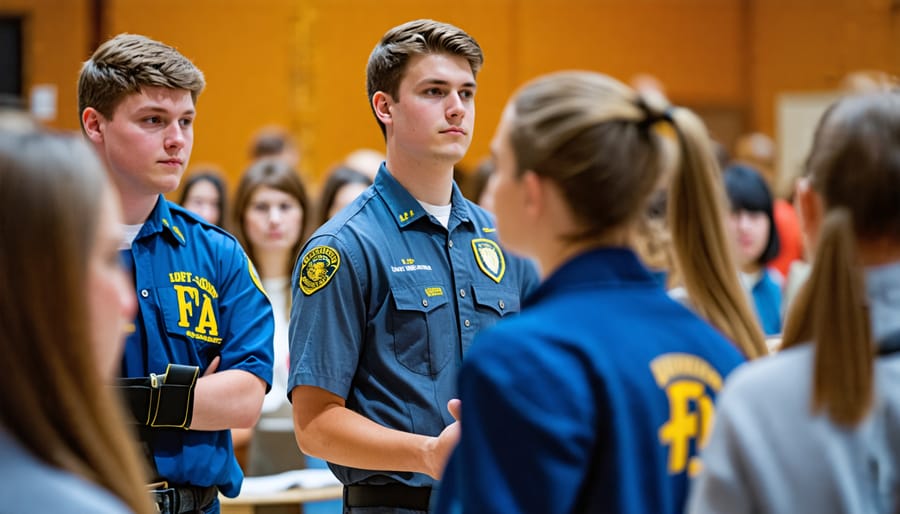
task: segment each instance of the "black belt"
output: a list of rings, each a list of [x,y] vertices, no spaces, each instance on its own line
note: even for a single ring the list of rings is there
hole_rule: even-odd
[[[878,343],[878,355],[881,357],[900,352],[900,331],[895,331],[882,338]]]
[[[397,483],[384,485],[349,485],[344,487],[344,501],[347,507],[379,507],[398,508],[414,510],[429,511],[432,487],[415,487]]]
[[[200,513],[205,508],[209,507],[215,500],[217,496],[217,490],[216,486],[201,487],[188,485],[180,486],[169,486],[166,482],[151,484],[150,494],[160,514],[175,514]]]

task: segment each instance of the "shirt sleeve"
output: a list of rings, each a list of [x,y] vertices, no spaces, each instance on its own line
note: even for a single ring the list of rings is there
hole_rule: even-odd
[[[366,315],[364,263],[335,236],[323,235],[310,240],[303,250],[293,272],[291,290],[293,298],[290,315],[289,337],[290,341],[290,371],[287,394],[289,398],[293,388],[299,385],[314,385],[346,399],[357,368],[365,334]]]
[[[271,388],[274,358],[273,354],[274,324],[273,312],[268,298],[265,294],[250,260],[236,242],[230,241],[233,245],[222,255],[220,271],[225,278],[219,294],[221,325],[220,330],[224,335],[220,353],[221,361],[219,370],[236,369],[247,371],[264,380],[267,385],[267,392]]]

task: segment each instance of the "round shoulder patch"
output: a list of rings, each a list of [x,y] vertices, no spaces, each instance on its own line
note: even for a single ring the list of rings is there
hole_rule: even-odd
[[[306,295],[310,295],[327,285],[340,266],[340,257],[338,252],[333,248],[326,246],[317,246],[308,251],[302,260],[299,281],[299,287]]]

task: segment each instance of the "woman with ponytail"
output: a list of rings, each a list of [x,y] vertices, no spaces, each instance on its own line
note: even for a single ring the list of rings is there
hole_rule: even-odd
[[[900,507],[900,344],[900,95],[894,92],[845,97],[830,107],[819,123],[807,165],[807,175],[798,187],[799,213],[814,255],[811,275],[788,312],[781,353],[743,368],[730,378],[720,398],[716,427],[704,455],[704,470],[697,482],[690,505],[690,512],[785,512],[897,512]]]
[[[436,512],[569,513],[579,512],[674,513],[683,510],[689,478],[701,468],[697,455],[711,429],[716,394],[726,376],[747,357],[759,356],[764,342],[737,276],[725,233],[725,199],[708,137],[700,120],[690,112],[643,96],[607,76],[588,72],[566,72],[543,76],[520,89],[507,106],[492,143],[497,176],[495,199],[498,235],[509,248],[536,259],[543,275],[541,287],[526,300],[521,313],[477,334],[460,371],[461,437],[444,476]],[[662,142],[656,128],[668,124],[676,135],[681,150],[670,181],[669,222],[674,231],[676,263],[698,315],[672,299],[636,255],[631,242],[664,170]]]

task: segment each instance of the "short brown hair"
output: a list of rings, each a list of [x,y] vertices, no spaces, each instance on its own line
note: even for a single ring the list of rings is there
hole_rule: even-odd
[[[428,19],[421,19],[404,23],[389,30],[375,47],[370,55],[367,66],[367,93],[371,109],[373,95],[379,91],[389,94],[395,101],[399,100],[398,89],[404,75],[409,59],[414,55],[447,54],[466,58],[470,65],[473,75],[477,75],[484,61],[482,49],[472,37],[458,27]],[[378,121],[383,134],[386,134],[386,129],[382,122]]]
[[[109,119],[121,100],[127,95],[140,92],[143,86],[159,86],[174,89],[190,90],[194,104],[205,85],[203,73],[189,60],[172,47],[140,35],[130,34],[121,34],[102,44],[84,64],[79,77],[78,88],[79,116],[88,107],[92,107]]]

